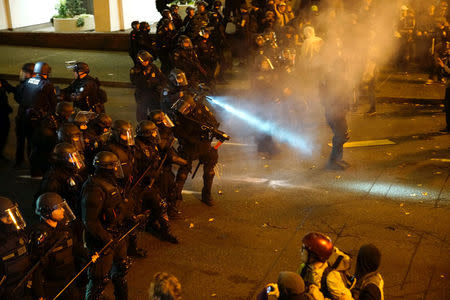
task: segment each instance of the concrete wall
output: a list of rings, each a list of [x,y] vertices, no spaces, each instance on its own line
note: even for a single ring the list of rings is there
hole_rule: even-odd
[[[59,0],[9,0],[11,15],[12,23],[12,27],[15,28],[34,25],[39,24],[50,22],[51,17],[57,13],[56,8],[56,4],[59,3]]]
[[[146,21],[150,24],[158,21],[162,17],[156,9],[155,2],[154,0],[122,0],[123,5],[123,9],[124,23],[125,29],[131,28],[131,22],[135,20],[142,21]]]
[[[120,30],[120,25],[118,7],[118,0],[109,0],[110,14],[110,18],[111,26],[110,30],[112,31],[116,31]]]

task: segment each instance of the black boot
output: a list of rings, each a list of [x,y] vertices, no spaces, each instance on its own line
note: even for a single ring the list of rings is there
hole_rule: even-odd
[[[169,242],[173,244],[178,244],[179,242],[177,238],[170,232],[170,227],[168,221],[164,220],[160,220],[160,236],[161,240]]]
[[[203,177],[204,185],[202,191],[202,199],[201,201],[205,204],[209,206],[213,206],[213,200],[211,195],[211,191],[214,177],[214,175],[206,174]]]

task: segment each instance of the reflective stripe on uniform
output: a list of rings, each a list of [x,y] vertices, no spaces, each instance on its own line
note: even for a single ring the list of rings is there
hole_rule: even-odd
[[[2,261],[6,261],[17,256],[21,256],[27,253],[27,250],[25,246],[22,246],[15,251],[7,255],[2,257]]]

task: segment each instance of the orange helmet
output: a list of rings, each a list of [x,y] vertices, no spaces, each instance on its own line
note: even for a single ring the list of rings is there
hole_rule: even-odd
[[[333,252],[333,243],[329,237],[317,232],[310,232],[303,237],[302,242],[304,246],[308,251],[308,253],[314,255],[319,261],[324,262],[330,257]]]

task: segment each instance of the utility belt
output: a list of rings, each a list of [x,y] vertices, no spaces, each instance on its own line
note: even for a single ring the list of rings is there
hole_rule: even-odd
[[[21,247],[16,249],[12,252],[6,255],[1,258],[3,262],[9,261],[10,260],[14,258],[17,258],[23,255],[26,255],[27,253],[26,245]]]

